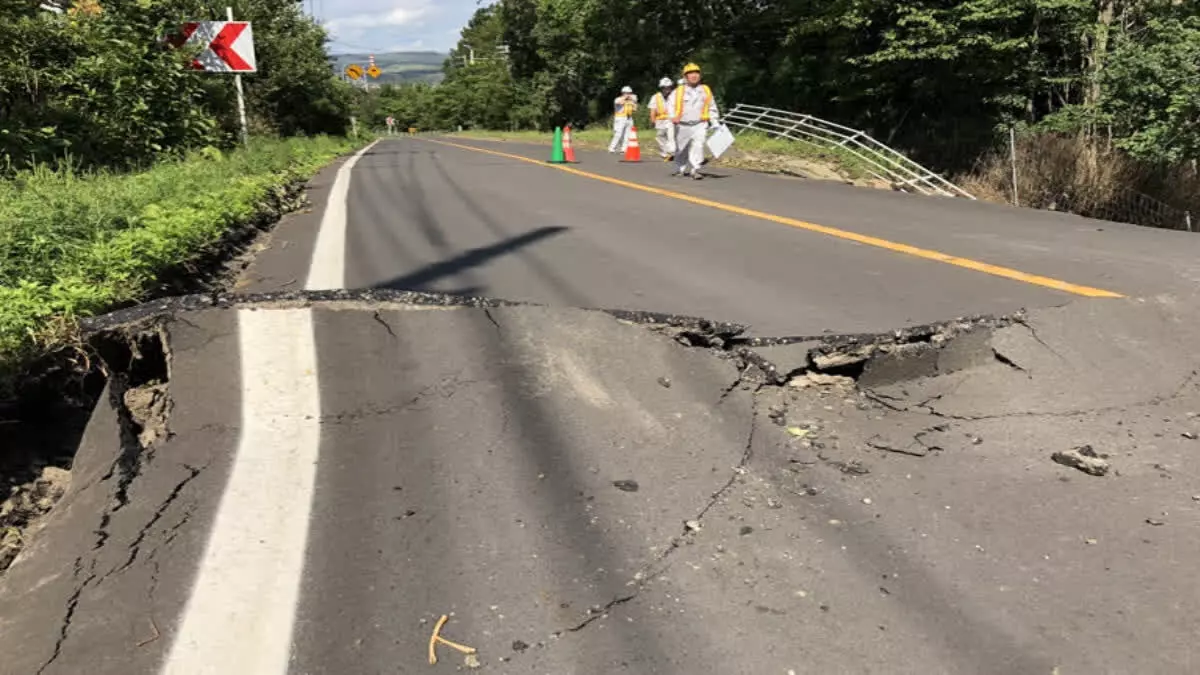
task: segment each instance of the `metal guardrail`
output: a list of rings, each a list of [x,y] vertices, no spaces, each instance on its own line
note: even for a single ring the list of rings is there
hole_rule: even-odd
[[[861,131],[817,118],[813,116],[746,104],[738,104],[723,117],[723,121],[734,130],[751,130],[823,148],[837,148],[854,156],[863,162],[865,170],[875,177],[903,190],[913,190],[922,194],[963,197],[970,199],[976,198],[949,181]]]

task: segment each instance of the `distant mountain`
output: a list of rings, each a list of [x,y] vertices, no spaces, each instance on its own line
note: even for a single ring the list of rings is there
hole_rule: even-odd
[[[389,52],[375,54],[375,63],[383,73],[380,77],[372,82],[378,84],[400,84],[422,82],[437,84],[443,80],[442,66],[449,54],[434,52]],[[331,55],[335,70],[340,74],[351,64],[358,64],[365,69],[369,61],[369,54],[337,54]]]

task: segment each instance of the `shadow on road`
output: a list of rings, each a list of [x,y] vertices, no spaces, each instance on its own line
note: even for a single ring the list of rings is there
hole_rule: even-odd
[[[471,249],[451,258],[425,267],[375,286],[377,288],[385,288],[397,290],[425,290],[430,284],[480,266],[494,259],[530,245],[536,242],[566,232],[568,228],[555,226],[539,228],[485,247]]]
[[[430,157],[436,170],[456,197],[495,237],[508,237],[511,233],[492,215],[492,211],[482,206],[469,190],[463,188],[451,175],[437,153],[433,153]],[[587,301],[571,284],[568,280],[555,273],[552,268],[541,261],[536,255],[525,250],[517,253],[523,263],[544,280],[545,283],[559,293],[569,306],[582,307],[589,305]]]

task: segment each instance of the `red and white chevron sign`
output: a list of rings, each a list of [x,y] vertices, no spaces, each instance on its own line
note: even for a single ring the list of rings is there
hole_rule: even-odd
[[[256,72],[256,61],[251,22],[224,21],[187,22],[182,28],[180,33],[171,37],[170,42],[177,47],[186,44],[199,44],[204,47],[192,62],[193,69],[211,72],[224,72],[237,73]]]

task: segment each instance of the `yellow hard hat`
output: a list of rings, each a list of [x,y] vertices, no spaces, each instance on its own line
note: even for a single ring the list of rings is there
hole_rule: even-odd
[[[694,63],[689,63],[684,67],[683,71],[683,75],[687,76],[686,75],[692,72],[700,73],[701,71],[700,66]]]

